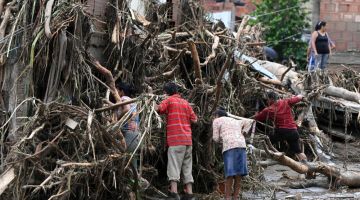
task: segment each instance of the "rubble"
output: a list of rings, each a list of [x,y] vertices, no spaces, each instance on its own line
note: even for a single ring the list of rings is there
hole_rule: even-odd
[[[310,165],[304,165],[273,149],[265,137],[269,130],[259,128],[253,139],[254,151],[262,152],[262,157],[271,157],[279,163],[290,167],[300,173],[321,173],[335,179],[334,187],[340,185],[359,187],[359,174],[351,171],[341,173],[330,165],[332,139],[325,133],[350,140],[358,141],[360,118],[359,85],[360,75],[350,69],[342,74],[322,75],[320,84],[314,88],[307,73],[294,71],[292,67],[264,61],[261,25],[249,26],[245,17],[234,34],[219,24],[206,21],[200,6],[193,2],[183,5],[183,25],[166,29],[166,19],[153,5],[145,17],[129,9],[125,1],[112,0],[107,6],[107,20],[101,23],[106,24],[107,30],[95,30],[95,19],[87,13],[83,1],[13,1],[5,5],[4,19],[0,27],[2,65],[4,76],[8,76],[15,58],[17,65],[24,66],[24,71],[17,75],[26,77],[27,99],[3,117],[1,131],[3,146],[1,150],[0,192],[1,198],[20,199],[129,199],[135,196],[165,196],[167,183],[164,174],[164,130],[163,121],[154,110],[154,105],[162,99],[162,87],[165,82],[174,81],[179,85],[181,94],[192,103],[194,109],[199,118],[199,123],[193,126],[193,139],[195,190],[214,198],[219,196],[222,177],[221,153],[211,140],[211,112],[220,105],[235,116],[251,117],[257,110],[256,103],[263,105],[262,97],[265,91],[272,90],[285,97],[295,94],[305,94],[312,104],[300,105],[296,111],[306,151],[314,161],[323,161]],[[141,153],[141,175],[148,179],[152,185],[146,192],[139,192],[138,179],[129,163],[135,153],[125,153],[125,145],[121,143],[122,135],[120,129],[126,120],[126,115],[114,121],[114,113],[119,106],[137,101],[140,119],[142,146],[137,146]],[[257,164],[263,162],[261,157],[249,152],[250,175],[244,182],[244,188],[254,190],[258,189],[270,194],[275,190],[284,190],[261,181],[262,170]],[[138,97],[129,102],[122,102],[115,86],[116,81],[124,81],[136,86]],[[95,46],[92,37],[96,34],[101,34],[106,48],[100,57],[91,50]],[[14,126],[19,108],[27,104],[27,118]],[[322,127],[330,124],[340,126],[345,132],[329,130]],[[15,46],[22,46],[21,50],[9,52]],[[322,116],[332,113],[329,119]],[[341,116],[344,123],[338,124]],[[350,77],[344,80],[341,76]],[[9,111],[3,106],[3,111]]]

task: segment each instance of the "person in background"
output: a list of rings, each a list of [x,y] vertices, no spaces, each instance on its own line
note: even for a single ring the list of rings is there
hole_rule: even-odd
[[[241,177],[248,175],[245,138],[243,133],[247,133],[250,131],[254,131],[255,126],[253,126],[255,121],[251,119],[245,119],[239,120],[228,117],[226,111],[219,109],[213,113],[214,120],[212,125],[213,127],[213,133],[212,137],[215,142],[221,142],[223,145],[222,153],[223,152],[224,167],[225,179],[225,200],[239,199],[241,188]]]
[[[298,159],[298,160],[302,162],[306,162],[307,158],[305,154],[301,152],[300,144],[300,140],[299,135],[297,130],[297,126],[294,120],[292,113],[291,106],[303,100],[306,101],[306,100],[302,95],[298,95],[290,98],[279,100],[277,94],[273,92],[269,92],[267,95],[267,103],[269,106],[264,109],[259,113],[254,116],[257,121],[265,121],[269,120],[274,122],[275,126],[275,133],[272,135],[270,135],[270,141],[274,144],[281,141],[285,141],[288,143],[290,151],[294,153]]]
[[[181,199],[194,199],[192,188],[193,181],[192,170],[192,138],[191,123],[197,123],[197,117],[189,103],[178,94],[176,83],[169,82],[164,85],[164,90],[168,98],[162,101],[159,105],[155,107],[156,111],[160,114],[165,114],[167,123],[166,128],[166,144],[168,148],[168,152],[167,175],[170,182],[170,191],[169,198],[179,200],[180,198],[177,188],[177,185],[180,180],[180,172],[183,176],[183,182],[185,186],[185,196]]]
[[[307,53],[306,51],[308,66],[308,72],[314,72],[316,70],[315,59],[314,50],[312,48],[312,40],[310,39],[308,44]],[[334,42],[333,42],[329,36],[328,37],[329,44],[330,46],[330,50],[332,50],[336,48],[336,46]],[[315,30],[316,32],[318,28],[318,27],[316,25]]]
[[[315,63],[315,70],[318,68],[323,71],[326,67],[328,60],[329,56],[331,53],[331,45],[328,34],[326,31],[326,22],[322,21],[319,21],[316,25],[315,30],[312,34],[311,39],[311,47],[314,53]]]
[[[266,60],[270,61],[271,62],[275,62],[278,57],[278,53],[272,48],[267,46],[266,45],[263,49],[265,56]]]
[[[127,147],[126,150],[129,153],[133,153],[136,149],[139,144],[140,140],[139,123],[139,117],[137,113],[137,107],[136,103],[133,103],[121,106],[118,111],[118,116],[119,118],[126,115],[126,123],[123,124],[121,131],[123,133]],[[122,102],[131,100],[131,97],[133,93],[132,87],[128,84],[121,82],[116,84],[118,92]],[[138,168],[139,156],[137,152],[131,162],[131,163],[136,171],[135,172],[139,176],[140,188],[143,190],[149,187],[149,183],[147,180],[140,176]]]

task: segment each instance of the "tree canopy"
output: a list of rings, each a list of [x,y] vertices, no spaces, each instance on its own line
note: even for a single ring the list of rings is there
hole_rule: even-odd
[[[276,1],[270,0],[262,0],[260,3],[256,4],[257,8],[254,13],[256,23],[260,22],[264,26],[265,30],[265,39],[268,43],[268,45],[274,48],[279,54],[281,59],[286,59],[293,56],[298,65],[305,68],[306,62],[306,50],[307,44],[303,41],[301,41],[301,37],[304,30],[308,28],[307,17],[307,11],[302,7],[307,0],[280,0]]]

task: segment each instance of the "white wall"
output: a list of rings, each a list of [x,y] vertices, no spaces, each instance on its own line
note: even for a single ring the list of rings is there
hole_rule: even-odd
[[[131,9],[135,11],[139,14],[143,16],[145,15],[145,1],[147,0],[129,0],[128,3],[130,4],[128,4],[130,8]]]
[[[225,26],[231,30],[233,30],[234,23],[233,22],[234,15],[232,11],[220,11],[222,12],[217,12],[209,13],[210,19],[213,21],[218,20],[222,20],[220,21],[224,22]]]

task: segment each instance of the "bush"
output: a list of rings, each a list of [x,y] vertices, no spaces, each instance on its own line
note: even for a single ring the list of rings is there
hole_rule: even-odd
[[[256,4],[257,8],[254,14],[256,23],[260,22],[265,29],[265,40],[267,41],[269,46],[273,47],[279,54],[280,60],[287,59],[292,56],[300,68],[305,68],[306,64],[306,52],[307,44],[301,40],[302,32],[308,27],[307,18],[307,13],[303,7],[302,7],[307,0],[279,0],[275,1],[271,0],[263,0],[258,4]]]

